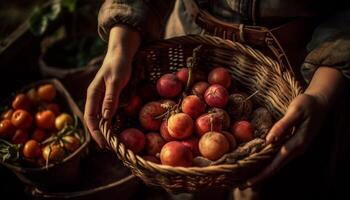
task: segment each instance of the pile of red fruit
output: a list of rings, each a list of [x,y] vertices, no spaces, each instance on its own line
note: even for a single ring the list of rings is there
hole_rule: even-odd
[[[2,113],[0,117],[0,159],[5,160],[10,160],[14,162],[21,161],[25,161],[35,166],[42,166],[52,162],[57,162],[61,161],[80,147],[81,143],[80,139],[81,129],[76,127],[72,115],[68,113],[66,107],[60,104],[56,89],[54,85],[49,83],[30,88],[29,90],[18,94],[11,100],[10,105],[4,105]]]
[[[129,117],[134,117],[138,123],[123,129],[118,136],[122,143],[130,150],[137,154],[142,155],[144,159],[157,163],[167,165],[188,167],[193,165],[193,158],[197,156],[201,156],[207,159],[214,161],[220,158],[225,154],[234,151],[239,144],[247,142],[254,138],[254,129],[249,120],[253,109],[253,104],[249,96],[239,91],[232,83],[232,78],[228,70],[222,67],[216,67],[207,75],[199,70],[189,73],[188,67],[180,69],[175,73],[171,73],[165,74],[158,79],[154,93],[153,94],[151,85],[144,85],[140,86],[139,92],[128,101],[119,112]],[[157,93],[158,98],[153,96]],[[188,76],[193,73],[193,77]],[[144,106],[141,101],[145,101]]]

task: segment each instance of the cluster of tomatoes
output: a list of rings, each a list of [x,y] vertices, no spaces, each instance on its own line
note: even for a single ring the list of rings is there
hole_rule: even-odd
[[[252,116],[261,117],[261,113],[269,114],[265,108],[254,108],[251,98],[254,94],[248,95],[239,91],[233,83],[232,77],[227,69],[222,67],[215,67],[208,74],[198,70],[195,71],[188,68],[181,68],[175,73],[168,73],[163,75],[157,80],[156,87],[152,87],[152,85],[142,85],[138,93],[132,97],[129,102],[122,106],[120,113],[129,117],[133,117],[138,121],[129,127],[125,127],[118,136],[123,144],[129,149],[135,153],[143,156],[144,159],[157,163],[173,166],[193,166],[193,159],[198,156],[214,161],[219,159],[225,154],[234,151],[238,145],[248,142],[257,137],[257,130],[261,124],[259,120],[252,119]],[[152,94],[158,94],[153,97]],[[271,122],[268,126],[272,126]]]
[[[7,159],[14,161],[25,160],[40,166],[53,162],[58,162],[62,160],[68,155],[78,149],[81,144],[79,131],[75,125],[75,120],[72,115],[61,111],[62,107],[57,103],[57,91],[53,84],[48,83],[34,87],[23,93],[17,94],[9,106],[2,111],[0,122],[0,155],[4,161]],[[16,152],[12,153],[14,149]]]

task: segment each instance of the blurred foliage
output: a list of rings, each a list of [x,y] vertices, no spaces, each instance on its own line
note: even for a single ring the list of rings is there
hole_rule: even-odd
[[[62,12],[62,9],[67,9],[68,12],[73,13],[74,13],[76,8],[77,0],[54,0],[46,3],[40,6],[36,6],[34,9],[33,13],[29,20],[29,27],[33,34],[38,36],[44,34],[47,28],[50,21],[53,21],[57,19]]]
[[[11,24],[11,31],[28,20],[29,30],[32,34],[41,38],[42,53],[44,57],[44,61],[51,66],[57,66],[67,68],[84,67],[92,59],[102,54],[106,50],[106,45],[98,36],[96,28],[98,11],[103,0],[35,0],[22,2],[22,0],[14,0],[10,1],[0,1],[1,8],[0,9],[0,18],[4,22],[0,25],[0,30],[4,38],[10,34],[8,32],[3,34],[2,29],[9,28],[6,23]],[[14,9],[11,11],[6,10],[5,6]],[[5,15],[3,11],[7,11],[6,18],[2,18]],[[13,18],[17,18],[16,23],[12,22]],[[25,10],[23,6],[27,6]],[[20,15],[24,17],[19,18]]]
[[[49,46],[47,50],[44,54],[44,59],[48,65],[53,66],[60,66],[61,68],[82,67],[86,66],[90,60],[100,55],[105,51],[106,47],[106,43],[101,40],[100,38],[95,35],[84,35],[78,39],[73,37],[66,37],[55,42]]]
[[[90,60],[102,54],[106,48],[106,44],[98,37],[96,30],[96,26],[91,27],[97,20],[98,7],[95,0],[95,4],[90,1],[78,0],[55,0],[36,8],[30,20],[30,29],[32,33],[38,36],[46,34],[42,42],[42,51],[44,55],[44,61],[50,66],[56,66],[62,68],[85,67]],[[60,19],[62,17],[63,24],[58,29],[47,34],[46,33],[49,28],[50,24]]]

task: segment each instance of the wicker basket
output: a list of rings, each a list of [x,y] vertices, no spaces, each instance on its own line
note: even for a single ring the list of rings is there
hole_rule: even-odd
[[[240,83],[247,93],[252,93],[258,90],[259,92],[255,95],[253,100],[257,103],[266,107],[272,114],[275,119],[279,119],[285,112],[289,104],[302,90],[290,70],[281,66],[274,60],[264,55],[260,52],[245,45],[216,37],[208,36],[190,35],[157,42],[145,48],[141,51],[138,61],[144,65],[143,73],[146,78],[154,82],[162,75],[186,66],[186,59],[192,55],[192,50],[199,45],[202,45],[205,52],[202,57],[203,65],[199,65],[199,67],[209,68],[213,66],[218,65],[228,68],[234,80]],[[117,137],[111,130],[109,121],[100,120],[100,128],[103,134],[110,146],[125,165],[129,167],[135,175],[139,177],[147,184],[156,186],[160,186],[171,192],[193,192],[211,188],[234,187],[239,185],[258,172],[271,160],[278,150],[281,144],[265,145],[257,152],[248,155],[233,163],[220,164],[206,167],[174,167],[156,164],[145,160],[128,149],[119,141]]]
[[[27,167],[19,166],[18,164],[0,160],[0,164],[8,168],[24,183],[28,185],[32,185],[42,189],[51,189],[66,186],[78,177],[81,158],[86,154],[88,150],[88,146],[90,142],[90,136],[84,123],[82,113],[68,92],[58,79],[45,79],[27,85],[2,102],[1,105],[10,105],[10,102],[14,99],[14,95],[21,92],[27,91],[32,88],[35,88],[41,85],[50,83],[54,85],[57,90],[58,95],[57,100],[64,105],[67,112],[70,112],[78,117],[79,124],[81,124],[81,128],[83,131],[82,136],[84,139],[84,141],[78,149],[73,153],[63,159],[62,162],[55,164],[52,163],[47,166],[39,167]]]

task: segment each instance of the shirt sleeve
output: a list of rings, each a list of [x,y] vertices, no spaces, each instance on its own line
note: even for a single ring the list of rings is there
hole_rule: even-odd
[[[138,30],[145,39],[150,40],[155,39],[159,39],[163,33],[167,17],[169,14],[173,5],[173,1],[155,0],[106,0],[103,4],[100,9],[98,17],[98,32],[100,36],[103,40],[108,41],[109,33],[111,28],[116,25],[121,24],[127,25]]]
[[[302,73],[306,82],[311,81],[313,75],[316,70],[319,66],[326,66],[333,67],[340,70],[347,79],[350,79],[350,13],[350,9],[343,11],[321,24],[316,29],[313,34],[312,39],[307,46],[308,54],[306,57],[304,62],[301,67]]]

